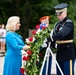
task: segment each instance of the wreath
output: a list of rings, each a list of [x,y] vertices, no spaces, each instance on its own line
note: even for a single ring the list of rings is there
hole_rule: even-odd
[[[40,60],[41,56],[44,56],[42,55],[41,55],[40,51],[40,47],[43,43],[44,39],[48,37],[51,30],[50,31],[50,27],[47,27],[43,25],[41,25],[42,26],[40,30],[40,26],[40,25],[36,25],[36,30],[33,30],[32,33],[34,36],[32,37],[26,38],[26,41],[25,41],[27,45],[30,45],[30,49],[26,51],[25,50],[26,55],[23,55],[22,60],[22,65],[20,70],[22,74],[22,75],[26,75],[24,74],[29,75],[39,75],[41,66],[42,65],[42,61]]]

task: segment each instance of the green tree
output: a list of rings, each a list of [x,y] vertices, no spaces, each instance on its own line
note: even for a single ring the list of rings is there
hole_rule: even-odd
[[[11,16],[16,15],[20,16],[21,20],[20,18],[21,22],[21,27],[19,31],[17,32],[20,33],[23,37],[24,40],[27,36],[28,38],[29,27],[30,29],[35,28],[35,25],[41,23],[39,22],[39,18],[40,18],[45,15],[49,15],[51,17],[50,22],[50,26],[51,24],[52,28],[57,20],[56,16],[54,14],[55,12],[53,8],[54,6],[60,3],[68,3],[69,7],[68,8],[68,14],[71,19],[72,17],[72,19],[76,25],[75,18],[76,20],[76,14],[75,16],[76,10],[75,11],[76,7],[75,4],[76,6],[76,1],[74,0],[69,0],[71,1],[67,0],[68,1],[62,0],[63,1],[59,0],[23,0],[25,1],[21,0],[1,0],[0,3],[0,21],[1,23],[5,23],[6,25],[7,19]]]

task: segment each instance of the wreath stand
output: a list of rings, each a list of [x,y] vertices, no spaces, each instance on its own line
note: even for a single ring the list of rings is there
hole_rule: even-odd
[[[50,47],[51,42],[49,42],[49,46],[47,47],[46,51],[43,62],[40,73],[40,75],[42,75],[42,73],[45,63],[45,61],[47,61],[46,64],[46,75],[48,75],[48,68],[49,56],[51,52],[52,58],[53,58],[55,63],[57,66],[61,74],[62,75],[64,75],[58,63],[55,58],[53,53]]]

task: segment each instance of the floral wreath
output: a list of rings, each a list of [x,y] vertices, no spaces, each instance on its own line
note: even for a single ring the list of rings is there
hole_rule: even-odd
[[[33,30],[32,33],[34,36],[32,37],[26,38],[26,41],[25,41],[27,45],[30,45],[30,49],[24,52],[24,54],[26,53],[26,55],[24,55],[22,57],[22,65],[20,70],[22,74],[23,75],[27,74],[28,75],[39,75],[41,65],[42,65],[42,63],[40,60],[40,56],[42,56],[40,53],[40,47],[43,43],[44,39],[48,37],[51,30],[50,31],[50,27],[46,27],[45,25],[41,24],[40,25],[36,25],[36,30]],[[41,64],[40,64],[40,63],[41,63]]]

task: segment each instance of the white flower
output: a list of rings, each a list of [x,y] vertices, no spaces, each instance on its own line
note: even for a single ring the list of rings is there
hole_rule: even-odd
[[[28,38],[25,39],[27,43],[30,42]]]
[[[25,39],[25,40],[27,44],[31,43],[35,41],[35,37],[31,37],[33,38],[30,37],[28,38]]]
[[[28,56],[27,52],[23,50],[21,50],[21,54],[24,55]]]

